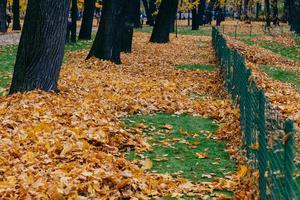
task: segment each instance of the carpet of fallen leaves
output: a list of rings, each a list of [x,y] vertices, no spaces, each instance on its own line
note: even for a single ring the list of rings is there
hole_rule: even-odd
[[[243,166],[235,175],[205,183],[192,183],[187,180],[179,178],[175,179],[168,175],[156,174],[151,173],[125,159],[124,152],[133,149],[141,151],[151,148],[138,128],[127,131],[118,117],[139,113],[145,114],[161,112],[170,113],[186,113],[213,118],[221,126],[216,134],[221,139],[229,139],[228,152],[242,165],[242,158],[238,151],[241,144],[239,124],[239,114],[237,110],[232,108],[217,71],[196,71],[175,69],[175,65],[191,63],[216,63],[209,37],[203,37],[181,36],[177,38],[172,37],[171,43],[165,45],[148,43],[149,35],[144,33],[135,33],[132,54],[122,54],[123,65],[115,65],[110,62],[93,59],[85,61],[87,51],[69,53],[69,61],[63,66],[59,82],[60,92],[56,94],[37,91],[0,97],[0,199],[116,199],[122,197],[130,197],[134,199],[146,199],[150,197],[179,196],[184,193],[204,198],[215,189],[236,191],[236,196],[242,199],[250,197],[255,192],[249,187],[252,183],[242,181],[244,177],[252,177]],[[201,98],[190,98],[195,93],[200,94]],[[220,194],[214,199],[224,199],[224,195]]]
[[[290,84],[281,82],[281,81],[273,79],[266,74],[266,73],[259,69],[259,65],[266,65],[279,67],[291,71],[299,71],[300,67],[300,63],[295,61],[290,60],[263,48],[256,46],[249,46],[246,44],[229,37],[226,38],[231,48],[237,49],[241,54],[245,56],[247,60],[247,66],[252,69],[253,74],[255,79],[260,87],[265,91],[265,95],[269,97],[270,101],[284,118],[288,118],[294,120],[296,123],[296,132],[299,133],[300,123],[300,90],[296,88]],[[297,152],[295,160],[296,164],[300,164],[300,141],[297,133],[296,135],[296,150]],[[289,38],[283,41],[288,41],[292,39]]]

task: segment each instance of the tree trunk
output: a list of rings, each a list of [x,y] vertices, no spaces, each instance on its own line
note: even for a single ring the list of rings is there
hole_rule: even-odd
[[[271,26],[270,11],[270,1],[269,0],[265,0],[265,6],[266,20],[266,26],[269,27]]]
[[[10,90],[10,94],[17,92],[22,92],[37,89],[48,91],[58,91],[57,83],[61,66],[63,59],[65,42],[65,38],[67,27],[67,21],[69,5],[69,0],[45,0],[39,1],[29,0],[23,29],[17,54],[12,83]]]
[[[142,26],[140,19],[141,19],[140,16],[141,13],[140,10],[141,3],[140,5],[140,0],[131,0],[131,3],[135,6],[133,11],[134,23],[134,28],[141,28]]]
[[[211,24],[212,20],[212,13],[217,0],[211,0],[209,3],[208,7],[207,11],[208,10],[206,17],[207,19],[207,23],[210,24]]]
[[[279,25],[278,10],[278,0],[272,0],[272,17],[273,25]]]
[[[78,38],[80,40],[91,40],[92,36],[92,32],[93,22],[95,7],[95,1],[97,0],[84,0],[84,6],[83,17],[80,32]]]
[[[13,9],[13,30],[21,30],[20,19],[20,7],[19,0],[13,0],[12,11]]]
[[[197,8],[193,8],[192,11],[192,30],[198,30],[199,29],[199,25],[198,20],[199,19],[198,16],[197,12]]]
[[[143,3],[147,18],[147,24],[150,26],[154,26],[154,19],[149,7],[148,1],[147,0],[143,0]]]
[[[295,0],[290,2],[291,12],[290,19],[291,29],[297,33],[299,34],[300,32],[300,0]]]
[[[243,3],[243,20],[247,20],[245,21],[249,20],[248,12],[249,6],[249,0],[244,0]]]
[[[149,9],[151,14],[153,18],[153,27],[155,23],[155,18],[156,18],[153,14],[157,11],[156,0],[149,0]]]
[[[100,59],[109,60],[117,64],[121,64],[120,55],[121,43],[122,25],[123,11],[125,0],[103,0],[103,6],[100,24],[96,37],[91,49],[87,58],[88,59],[93,56]]]
[[[176,15],[178,4],[178,0],[162,0],[161,4],[160,5],[158,14],[156,20],[155,26],[154,26],[150,40],[150,42],[159,43],[165,43],[169,42],[170,27]]]
[[[206,0],[200,0],[200,4],[198,6],[198,21],[199,19],[198,24],[198,26],[200,26],[204,25],[204,19],[203,21],[204,15],[206,4]]]
[[[76,43],[77,31],[77,27],[78,11],[77,0],[72,0],[71,16],[72,21],[71,32],[71,42]]]
[[[6,12],[7,0],[1,0],[0,3],[0,32],[7,32],[7,19]]]
[[[127,53],[131,53],[132,49],[133,30],[134,26],[134,15],[133,15],[136,5],[130,2],[132,0],[126,0],[123,11],[124,13],[124,18],[123,16],[124,21],[122,23],[122,30],[121,47],[121,51]]]

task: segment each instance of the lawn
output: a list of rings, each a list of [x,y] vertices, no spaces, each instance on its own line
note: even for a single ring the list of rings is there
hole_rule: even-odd
[[[9,46],[4,46],[0,47],[0,64],[1,62],[0,71],[0,95],[4,93],[6,89],[7,84],[9,84],[12,78],[12,73],[15,61],[17,50],[17,45],[7,45]],[[73,44],[71,43],[66,45],[65,49],[65,53],[69,52],[76,51],[83,49],[87,49],[91,47],[92,43],[92,40],[80,40]],[[66,62],[67,57],[65,57],[64,62]]]
[[[272,77],[272,78],[283,82],[292,84],[293,85],[298,88],[300,88],[300,72],[295,72],[287,71],[279,67],[266,66],[264,65],[260,67],[260,69],[267,73],[268,76]]]
[[[153,165],[151,169],[152,172],[165,173],[173,175],[175,177],[183,177],[194,182],[210,181],[216,177],[223,177],[234,172],[236,169],[235,162],[231,160],[228,153],[223,149],[226,149],[225,143],[217,140],[213,136],[213,132],[217,130],[218,126],[210,119],[182,114],[184,115],[155,114],[157,115],[135,115],[125,119],[124,120],[127,127],[138,127],[145,126],[144,133],[152,147],[151,151],[139,152],[132,151],[128,153],[127,158],[130,160],[151,160]]]

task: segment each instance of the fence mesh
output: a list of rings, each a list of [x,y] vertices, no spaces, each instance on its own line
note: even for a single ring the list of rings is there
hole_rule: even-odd
[[[238,100],[240,112],[240,122],[242,130],[244,147],[246,151],[246,155],[250,166],[259,171],[259,187],[260,199],[300,199],[299,193],[297,194],[300,190],[294,177],[293,177],[295,169],[294,160],[294,121],[283,119],[276,109],[270,103],[268,97],[266,97],[263,90],[258,87],[252,76],[251,70],[247,68],[244,57],[236,50],[229,48],[223,36],[214,26],[212,30],[213,44],[219,62],[221,73],[228,90],[232,95],[232,100]]]

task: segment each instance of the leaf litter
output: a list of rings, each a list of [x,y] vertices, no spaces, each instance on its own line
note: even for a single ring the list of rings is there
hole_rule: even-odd
[[[145,114],[161,112],[168,113],[185,113],[212,118],[221,126],[215,135],[220,139],[228,139],[227,151],[241,164],[243,160],[239,150],[241,146],[239,122],[239,114],[236,109],[231,108],[230,99],[227,95],[217,71],[197,71],[181,70],[174,67],[181,64],[205,62],[202,57],[194,57],[195,54],[213,55],[212,47],[204,49],[197,48],[197,42],[202,37],[184,36],[176,39],[172,36],[172,43],[164,45],[148,43],[149,35],[142,33],[134,33],[133,54],[122,54],[123,64],[117,66],[110,62],[93,59],[85,61],[86,51],[69,53],[69,62],[63,65],[59,82],[60,92],[57,94],[35,91],[0,97],[0,195],[2,199],[114,199],[122,197],[129,197],[133,199],[145,199],[166,196],[180,197],[185,194],[202,198],[216,190],[236,191],[236,196],[243,197],[253,195],[252,183],[240,181],[247,177],[247,173],[240,175],[231,175],[224,178],[216,178],[211,182],[194,183],[182,178],[174,178],[169,175],[158,174],[147,171],[153,165],[146,160],[142,168],[124,158],[124,152],[131,150],[143,151],[151,148],[142,134],[143,125],[141,124],[130,132],[126,131],[119,117],[135,114]],[[190,98],[194,92],[201,94],[206,94],[205,98],[197,99]],[[223,199],[222,194],[218,194],[212,198]]]

